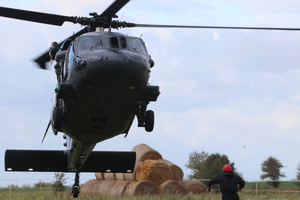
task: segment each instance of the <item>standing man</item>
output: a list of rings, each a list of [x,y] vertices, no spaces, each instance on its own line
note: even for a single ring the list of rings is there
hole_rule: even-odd
[[[220,184],[220,188],[222,195],[222,200],[239,200],[239,197],[237,193],[238,189],[240,191],[244,186],[245,185],[245,181],[237,175],[234,175],[230,165],[228,164],[227,164],[223,166],[223,169],[224,173],[210,180],[208,186],[208,192],[212,191],[211,190],[211,186],[218,183]]]

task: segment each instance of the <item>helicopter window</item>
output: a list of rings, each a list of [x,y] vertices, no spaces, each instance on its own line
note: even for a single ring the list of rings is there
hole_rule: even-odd
[[[70,48],[69,56],[69,60],[71,60],[74,56],[75,55],[74,52],[74,42]]]
[[[124,38],[120,38],[121,49],[122,48],[126,48],[127,47],[126,43],[126,39]]]
[[[143,54],[147,56],[148,54],[145,46],[143,41],[139,38],[130,37],[126,37],[126,41],[125,48],[127,48],[133,51]],[[122,48],[124,48],[123,46],[122,44]]]
[[[111,44],[111,48],[119,48],[119,44],[118,39],[117,37],[112,37],[111,39],[110,37]]]
[[[102,42],[101,37],[91,36],[84,36],[80,38],[78,44],[78,50],[80,51],[84,51],[89,50],[93,48],[103,47],[102,46]]]

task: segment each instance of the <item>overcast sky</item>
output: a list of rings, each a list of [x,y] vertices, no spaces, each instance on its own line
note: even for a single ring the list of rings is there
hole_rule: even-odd
[[[155,111],[155,127],[153,133],[147,133],[134,122],[127,138],[122,135],[98,144],[94,150],[117,150],[130,151],[136,144],[145,143],[160,152],[164,158],[180,166],[187,177],[190,171],[185,168],[190,153],[197,150],[215,153],[225,154],[247,181],[259,180],[262,173],[260,164],[270,156],[275,156],[285,167],[281,170],[286,176],[285,180],[296,179],[296,167],[300,161],[299,155],[300,125],[300,32],[286,31],[255,31],[200,29],[165,29],[135,28],[119,30],[123,33],[135,36],[142,36],[155,63],[151,76],[150,84],[159,85],[162,93],[156,102],[150,104],[148,108]],[[62,27],[52,26],[4,18],[0,18],[0,59],[1,63],[0,117],[1,136],[0,145],[0,186],[5,186],[9,183],[33,183],[43,179],[52,179],[54,173],[28,173],[4,172],[4,154],[6,149],[35,149],[64,150],[62,134],[55,136],[50,132],[42,145],[41,143],[50,115],[50,103],[56,83],[56,77],[53,68],[47,71],[38,69],[32,60],[48,50],[52,41],[61,41],[83,27],[66,22]],[[137,23],[222,26],[300,27],[299,0],[267,0],[263,1],[253,0],[186,0],[144,1],[132,0],[118,13],[119,20]],[[83,1],[71,0],[0,0],[0,6],[73,16],[87,16],[91,12],[101,13],[111,4],[113,0],[87,0]],[[93,174],[82,174],[82,183],[94,177]],[[73,184],[74,174],[69,174],[68,183]]]

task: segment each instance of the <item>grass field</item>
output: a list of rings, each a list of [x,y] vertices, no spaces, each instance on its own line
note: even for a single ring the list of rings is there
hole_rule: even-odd
[[[45,190],[41,191],[40,189],[37,188],[33,189],[13,189],[10,191],[7,189],[0,189],[0,200],[69,200],[73,199],[73,198],[69,189],[64,192],[56,192],[52,190]],[[121,200],[178,200],[220,200],[222,196],[218,193],[214,192],[215,193],[209,193],[198,195],[193,194],[185,195],[161,196],[145,196],[130,198],[122,197],[112,198],[114,197],[96,196],[97,197],[81,195],[77,199],[84,200],[112,200],[116,199]],[[241,200],[295,200],[300,200],[300,193],[296,192],[287,192],[284,190],[279,190],[276,192],[259,191],[257,197],[255,191],[249,191],[245,190],[245,191],[239,193]]]

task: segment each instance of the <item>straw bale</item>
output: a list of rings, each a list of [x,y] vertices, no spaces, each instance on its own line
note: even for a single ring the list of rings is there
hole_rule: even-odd
[[[114,173],[104,173],[104,179],[107,180],[116,180],[116,174]]]
[[[116,180],[124,181],[125,179],[125,174],[127,173],[115,173]]]
[[[180,183],[183,187],[184,188],[186,193],[192,193],[196,194],[205,193],[207,190],[205,185],[199,181],[197,180],[183,180],[185,181],[181,181]]]
[[[95,173],[95,176],[97,180],[105,180],[104,173]]]
[[[112,187],[109,193],[109,195],[115,197],[119,197],[124,196],[124,194],[128,184],[131,182],[129,181],[116,181],[116,182]]]
[[[91,195],[91,190],[93,186],[97,181],[96,179],[92,179],[88,181],[82,185],[81,189],[81,193],[83,194],[87,194]]]
[[[142,162],[149,159],[151,160],[155,160],[162,159],[162,158],[161,154],[147,145],[145,144],[140,144],[136,146],[131,150],[136,152],[136,163],[140,162],[138,161],[142,161]]]
[[[105,181],[101,180],[96,180],[98,181],[94,182],[91,188],[90,194],[93,195],[99,195],[100,193],[99,194],[99,189],[101,186]]]
[[[154,183],[150,181],[145,181],[146,180],[142,181],[137,181],[131,182],[128,184],[124,194],[124,196],[131,197],[139,195],[157,195],[158,193],[158,188]]]
[[[169,180],[160,185],[160,192],[163,194],[170,195],[181,194],[185,194],[185,190],[182,185],[180,185],[178,181],[173,180]]]
[[[111,188],[115,185],[117,181],[111,180],[105,180],[100,186],[98,190],[98,194],[102,195],[106,195],[110,193]]]
[[[182,181],[183,179],[184,174],[181,168],[171,162],[167,160],[163,160],[163,162],[165,162],[168,166],[171,172],[171,179],[174,180],[178,181]]]
[[[171,172],[167,164],[165,163],[161,160],[147,160],[142,163],[142,165],[137,169],[136,174],[136,181],[146,180],[151,181],[155,184],[158,185],[159,185],[166,181],[171,179]]]
[[[135,166],[133,173],[125,173],[124,175],[124,179],[130,181],[136,181],[136,172],[139,166],[142,165],[143,162],[140,161],[136,163]]]

